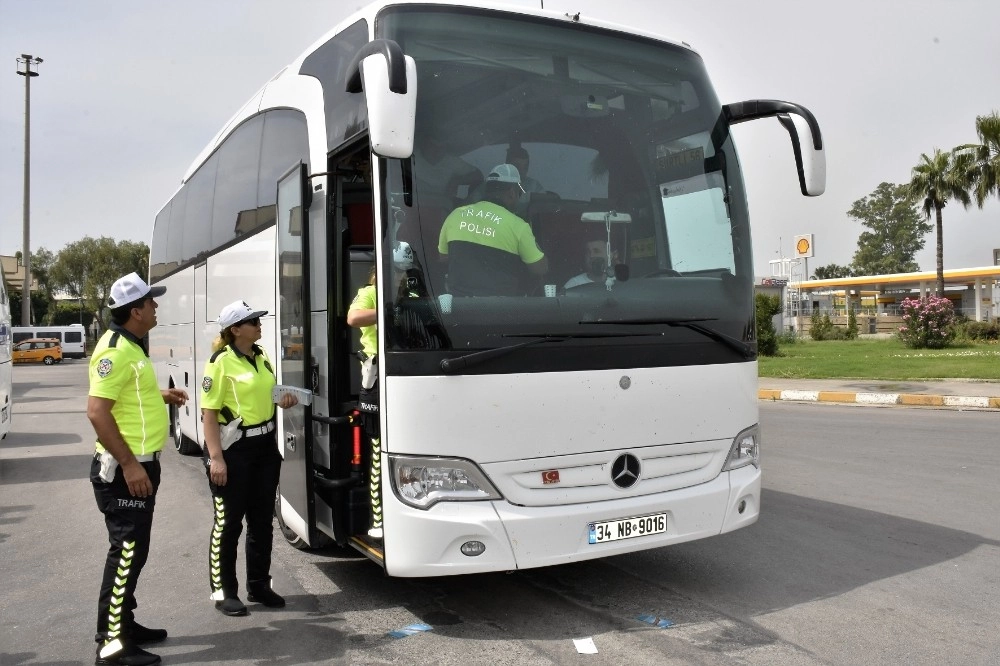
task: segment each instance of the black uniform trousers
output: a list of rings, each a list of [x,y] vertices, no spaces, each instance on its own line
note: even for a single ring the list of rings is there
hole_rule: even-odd
[[[141,462],[153,486],[153,494],[144,498],[136,498],[130,494],[121,469],[117,468],[111,484],[100,479],[100,463],[95,455],[91,465],[90,476],[98,508],[104,515],[108,534],[109,548],[105,564],[98,605],[96,641],[106,644],[118,638],[126,641],[133,621],[133,614],[136,607],[135,592],[138,579],[148,555],[156,492],[160,483],[161,470],[159,461]]]
[[[358,407],[360,414],[361,425],[364,433],[370,442],[369,481],[370,505],[370,520],[372,528],[382,528],[381,479],[381,449],[379,408],[380,398],[378,381],[376,380],[372,388],[368,389],[362,388],[359,396]]]
[[[209,565],[210,583],[214,599],[237,598],[239,589],[236,572],[237,549],[245,518],[247,529],[245,545],[247,584],[251,591],[258,585],[269,587],[273,535],[272,526],[274,506],[282,459],[277,450],[275,431],[254,437],[243,437],[222,453],[227,466],[227,482],[224,487],[213,484],[209,473],[209,483],[213,498],[215,516],[210,541]]]

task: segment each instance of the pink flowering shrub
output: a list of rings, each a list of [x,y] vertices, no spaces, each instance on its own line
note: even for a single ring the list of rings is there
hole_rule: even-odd
[[[955,336],[954,323],[955,318],[954,307],[948,299],[932,295],[924,299],[904,299],[901,306],[903,318],[903,322],[898,331],[899,338],[907,346],[913,348],[942,348],[949,344]]]

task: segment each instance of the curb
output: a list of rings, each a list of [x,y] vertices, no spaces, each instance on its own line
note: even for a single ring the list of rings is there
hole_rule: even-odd
[[[760,389],[758,395],[759,400],[813,402],[848,403],[868,405],[894,405],[940,407],[991,409],[1000,410],[1000,397],[978,396],[948,396],[913,394],[879,393],[826,391]]]

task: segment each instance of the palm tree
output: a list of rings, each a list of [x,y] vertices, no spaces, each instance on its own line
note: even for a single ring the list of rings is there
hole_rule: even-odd
[[[976,128],[980,144],[966,144],[955,148],[956,167],[962,175],[966,187],[974,196],[978,207],[982,209],[987,199],[993,194],[1000,197],[1000,113],[994,111],[989,115],[976,117]]]
[[[971,201],[962,173],[955,166],[956,160],[953,152],[943,152],[939,149],[935,149],[931,157],[921,153],[921,162],[911,170],[911,180],[907,186],[909,193],[918,200],[923,198],[923,209],[926,219],[930,219],[931,211],[935,211],[936,221],[936,259],[937,277],[936,290],[939,297],[944,296],[943,260],[943,235],[942,210],[949,200],[958,200],[964,207],[968,207]]]

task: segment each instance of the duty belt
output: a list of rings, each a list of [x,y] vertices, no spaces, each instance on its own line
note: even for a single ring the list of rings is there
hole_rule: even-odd
[[[243,429],[244,435],[246,437],[255,437],[273,432],[275,428],[275,420],[271,420],[258,426]]]
[[[139,462],[150,462],[155,461],[159,459],[161,455],[161,451],[158,451],[150,454],[134,455],[134,458]],[[100,459],[102,455],[101,453],[95,453],[95,459]]]

